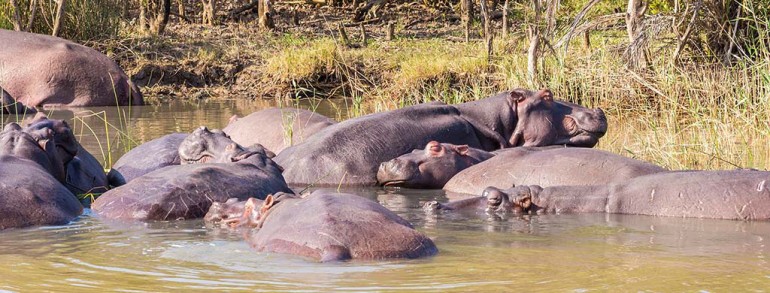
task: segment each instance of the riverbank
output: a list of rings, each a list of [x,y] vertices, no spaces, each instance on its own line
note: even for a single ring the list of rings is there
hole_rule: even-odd
[[[410,7],[393,9],[394,14],[422,14],[421,22],[411,23],[396,22],[396,39],[386,40],[386,28],[381,22],[365,25],[367,40],[362,43],[360,26],[347,27],[350,11],[323,6],[312,13],[299,11],[300,25],[294,25],[292,8],[277,6],[278,33],[257,30],[255,23],[229,23],[213,27],[194,24],[172,23],[163,37],[142,37],[131,31],[122,32],[120,38],[91,44],[116,59],[140,86],[151,103],[159,103],[170,100],[236,99],[241,100],[277,99],[290,106],[292,99],[345,98],[339,117],[355,116],[436,100],[453,103],[479,99],[499,91],[520,87],[551,89],[557,98],[604,109],[611,121],[609,132],[598,147],[675,169],[727,169],[740,167],[767,169],[770,165],[770,124],[770,63],[766,60],[753,60],[728,66],[684,56],[677,63],[670,60],[675,48],[670,43],[651,44],[650,67],[630,70],[623,59],[626,38],[622,31],[612,27],[592,33],[589,45],[581,38],[572,41],[567,52],[560,48],[545,53],[541,59],[539,78],[531,84],[527,79],[527,41],[521,25],[513,24],[510,36],[496,38],[492,57],[487,59],[483,43],[478,35],[467,43],[463,41],[461,23],[436,17],[440,12]],[[348,43],[340,39],[338,27],[345,27]]]

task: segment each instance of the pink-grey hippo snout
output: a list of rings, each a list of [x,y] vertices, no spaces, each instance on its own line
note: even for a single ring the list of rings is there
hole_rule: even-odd
[[[377,174],[377,179],[383,186],[400,186],[405,182],[416,181],[415,176],[419,176],[420,172],[418,163],[412,160],[408,160],[399,158],[394,159],[380,164]]]
[[[582,111],[574,111],[563,118],[564,129],[568,132],[568,137],[559,144],[564,144],[572,146],[585,147],[592,147],[596,145],[601,137],[606,134],[608,127],[607,118],[604,112],[601,108],[595,108]]]

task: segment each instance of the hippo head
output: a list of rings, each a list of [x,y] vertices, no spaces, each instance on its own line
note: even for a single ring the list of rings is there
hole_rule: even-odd
[[[603,111],[599,108],[593,109],[586,108],[579,105],[567,102],[554,100],[551,91],[544,89],[536,92],[524,89],[517,89],[509,93],[517,113],[518,119],[515,129],[509,140],[510,146],[531,146],[566,145],[580,147],[594,147],[607,130],[607,120]]]
[[[247,149],[242,147],[229,138],[223,131],[216,129],[210,130],[203,125],[183,140],[178,149],[181,162],[181,164],[188,164],[214,162],[236,162],[244,159],[254,154],[258,153],[270,158],[274,157],[274,154],[258,144],[252,146]]]
[[[240,218],[243,214],[246,201],[240,201],[236,198],[229,198],[226,202],[222,203],[218,202],[213,202],[207,213],[204,217],[204,221],[208,223],[226,225],[227,221],[236,218]]]
[[[392,186],[412,188],[426,188],[441,189],[455,174],[479,162],[478,156],[470,156],[471,149],[466,145],[456,145],[431,141],[421,150],[415,150],[411,153],[405,154],[394,159],[381,164],[377,174],[377,181],[384,186]]]
[[[537,194],[543,189],[538,186],[518,186],[503,190],[490,186],[483,191],[482,196],[487,198],[487,213],[525,213],[529,212],[532,206],[532,198],[533,194]]]
[[[64,170],[64,165],[59,157],[59,153],[55,144],[55,136],[54,131],[48,128],[42,128],[29,131],[23,131],[21,127],[16,123],[8,123],[0,134],[0,154],[13,156],[29,160],[37,164],[61,182],[64,182],[65,173]]]
[[[79,144],[72,132],[71,128],[65,120],[53,119],[49,119],[44,113],[38,112],[27,124],[25,131],[31,133],[33,133],[42,129],[50,129],[53,133],[53,140],[55,144],[59,159],[66,165],[68,163],[76,156],[79,148]]]
[[[263,200],[251,198],[245,201],[237,201],[237,199],[230,199],[224,203],[213,203],[204,219],[208,222],[215,223],[219,223],[223,226],[234,228],[244,227],[255,228],[260,228],[270,211],[283,196],[293,196],[289,194],[281,192],[269,195]]]

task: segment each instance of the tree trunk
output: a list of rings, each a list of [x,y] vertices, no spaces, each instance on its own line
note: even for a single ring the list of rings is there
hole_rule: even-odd
[[[528,67],[527,65],[528,81],[530,87],[537,88],[537,72],[538,50],[540,39],[539,25],[540,23],[540,5],[539,0],[532,0],[532,2],[535,14],[533,22],[529,28],[529,32],[530,44],[528,50]]]
[[[31,31],[36,16],[37,4],[37,0],[31,0],[30,3],[30,14],[25,31]]]
[[[354,15],[353,22],[359,22],[365,20],[367,13],[373,8],[375,8],[374,11],[378,10],[382,6],[387,3],[387,0],[370,0],[368,3],[356,11]]]
[[[275,26],[272,17],[273,13],[272,2],[269,0],[259,0],[258,10],[259,18],[259,24],[260,28],[265,29],[271,30],[275,28]]]
[[[214,25],[215,23],[215,19],[214,14],[215,16],[214,1],[212,0],[201,0],[203,9],[202,14],[202,20],[203,24],[208,25]]]
[[[58,5],[52,33],[52,36],[58,36],[60,32],[61,28],[61,24],[63,20],[63,16],[66,5],[66,0],[58,0]]]
[[[471,22],[473,15],[473,4],[472,0],[461,0],[461,4],[463,12],[462,18],[465,36],[465,42],[469,42],[470,38]]]
[[[140,8],[139,15],[139,24],[141,31],[145,30],[148,26],[147,21],[147,7],[146,7],[148,4],[146,0],[139,0],[139,10]]]
[[[559,3],[560,0],[548,0],[547,4],[546,15],[546,20],[547,24],[546,28],[545,35],[546,40],[550,41],[552,39],[555,28],[555,16],[558,9]]]
[[[673,58],[674,62],[677,62],[686,42],[690,35],[692,31],[692,27],[696,20],[701,6],[703,1],[697,1],[694,5],[693,14],[682,37],[679,38],[677,46]]]
[[[394,38],[394,24],[393,22],[389,22],[387,25],[387,29],[386,38],[387,41],[392,41]]]
[[[646,62],[644,54],[644,48],[642,48],[638,38],[640,38],[643,27],[642,28],[644,14],[647,6],[642,0],[629,0],[626,15],[626,27],[629,40],[628,54],[632,67],[646,66]]]
[[[509,25],[508,21],[509,5],[509,0],[505,0],[503,8],[502,23],[502,35],[506,38],[509,33]]]
[[[163,34],[169,18],[171,10],[171,0],[161,0],[161,5],[159,6],[160,10],[156,18],[156,34],[159,35]]]
[[[487,0],[480,0],[480,7],[481,11],[484,21],[484,31],[485,43],[487,54],[487,59],[491,58],[493,51],[492,44],[493,46],[493,35],[491,29],[491,19],[488,5]]]
[[[178,0],[178,11],[179,17],[183,19],[187,18],[186,11],[184,3],[184,0]]]

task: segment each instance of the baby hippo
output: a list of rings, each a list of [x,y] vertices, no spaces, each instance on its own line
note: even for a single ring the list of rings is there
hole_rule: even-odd
[[[304,197],[281,193],[270,195],[263,201],[252,197],[244,202],[229,200],[222,204],[213,205],[205,219],[209,221],[218,221],[232,227],[242,226],[260,229],[250,235],[248,241],[257,251],[293,254],[311,258],[325,262],[358,259],[418,258],[433,255],[438,251],[434,243],[427,237],[413,228],[411,224],[374,201],[352,194],[338,193],[322,190],[318,190]]]
[[[430,141],[422,151],[418,149],[381,164],[377,174],[377,181],[384,186],[390,186],[411,188],[440,189],[455,175],[465,169],[493,157],[493,153],[470,147],[466,145],[457,145],[446,143],[440,143],[436,141]]]

